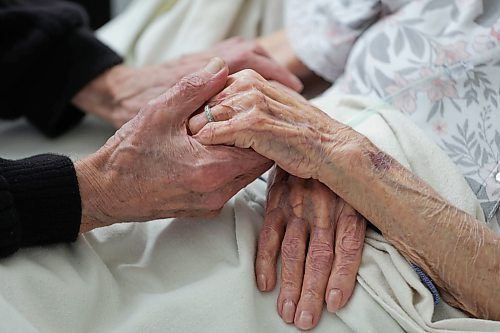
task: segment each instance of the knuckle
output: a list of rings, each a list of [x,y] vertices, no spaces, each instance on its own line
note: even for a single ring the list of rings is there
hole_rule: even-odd
[[[296,237],[289,237],[283,241],[281,252],[282,252],[282,256],[284,261],[288,261],[295,262],[302,260],[304,251],[304,246],[303,241]]]
[[[357,273],[357,269],[358,268],[354,267],[353,261],[345,260],[343,260],[336,264],[333,274],[337,277],[347,277],[355,275]]]
[[[264,225],[261,231],[259,238],[259,244],[264,247],[266,246],[274,240],[275,240],[278,234],[278,230],[276,230],[276,226],[273,224],[268,224]]]
[[[262,263],[269,264],[273,262],[274,258],[274,257],[269,251],[261,249],[259,249],[256,256],[256,261],[262,264]]]
[[[232,118],[235,114],[236,113],[232,107],[222,107],[221,111],[220,109],[220,114],[219,118],[221,118],[221,120],[228,120]]]
[[[241,77],[242,77],[251,81],[256,81],[260,76],[255,70],[251,69],[243,69],[240,73]]]
[[[308,253],[308,258],[307,262],[308,264],[308,268],[315,272],[320,272],[322,273],[326,271],[330,271],[333,260],[333,248],[331,244],[325,243],[315,243],[310,245]]]
[[[318,291],[313,288],[305,288],[302,290],[301,299],[312,300],[322,300],[323,298],[323,294],[318,292]]]
[[[343,235],[340,240],[340,242],[339,246],[341,250],[347,254],[355,254],[359,252],[361,250],[364,243],[363,240],[351,235]]]
[[[248,99],[254,103],[263,102],[261,101],[265,100],[265,95],[259,90],[254,87],[246,94]]]
[[[250,128],[257,129],[265,129],[267,125],[270,125],[271,121],[267,116],[261,113],[257,113],[247,117],[246,120]]]
[[[291,291],[296,292],[299,290],[299,286],[297,282],[293,281],[294,280],[284,278],[281,282],[281,289],[287,291]]]
[[[365,227],[364,223],[359,223],[359,217],[355,214],[347,217],[347,226],[344,232],[340,235],[339,244],[340,250],[346,253],[351,254],[355,254],[359,252],[362,248],[364,244],[364,231]]]
[[[180,87],[182,91],[186,90],[190,91],[193,90],[197,90],[201,88],[205,85],[205,80],[204,80],[200,77],[196,75],[190,75],[192,76],[187,76],[182,78],[180,81]]]

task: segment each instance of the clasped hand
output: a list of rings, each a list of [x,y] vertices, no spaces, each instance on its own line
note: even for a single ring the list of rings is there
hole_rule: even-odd
[[[258,288],[262,291],[274,290],[277,278],[277,259],[281,249],[281,288],[277,303],[278,312],[285,322],[293,323],[301,329],[311,329],[318,324],[325,300],[329,311],[334,312],[344,306],[352,294],[360,261],[366,225],[365,220],[347,204],[319,181],[311,179],[317,171],[307,159],[319,158],[321,152],[311,146],[301,133],[283,125],[270,132],[266,127],[285,117],[286,112],[299,118],[297,123],[314,124],[303,129],[311,137],[317,139],[313,126],[321,126],[323,114],[311,110],[307,101],[276,83],[269,83],[253,71],[242,71],[228,78],[228,69],[220,59],[213,59],[205,69],[185,77],[165,93],[150,102],[131,120],[118,130],[97,153],[75,164],[82,200],[82,231],[123,221],[144,221],[166,217],[215,215],[229,198],[272,166],[272,160],[279,164],[271,174],[268,189],[268,202],[263,226],[259,239],[255,268]],[[193,116],[209,99],[216,120],[233,121],[235,126],[224,129],[219,122],[207,124],[204,113]],[[256,139],[257,133],[248,132],[246,121],[263,126],[249,126],[261,135]],[[216,144],[235,144],[241,148],[217,145]],[[188,134],[188,121],[191,133],[198,133],[193,137]],[[242,130],[240,134],[233,132],[235,128]],[[296,140],[293,146],[287,140]],[[298,112],[309,107],[308,112]]]
[[[220,146],[204,146],[188,135],[187,121],[209,98],[220,91],[226,83],[228,71],[222,60],[216,58],[209,63],[205,69],[183,78],[178,84],[143,107],[139,114],[117,131],[98,152],[75,164],[82,200],[82,232],[117,222],[134,221],[145,221],[162,218],[185,216],[212,216],[218,212],[229,198],[272,166],[271,162],[250,149]]]
[[[275,288],[277,277],[276,270],[278,256],[281,251],[281,282],[277,305],[278,313],[286,323],[294,323],[299,328],[305,330],[313,328],[318,324],[325,301],[330,312],[335,312],[344,306],[352,295],[361,259],[366,227],[366,220],[343,200],[315,178],[317,170],[311,161],[320,159],[323,152],[315,147],[313,140],[322,140],[316,129],[327,124],[326,115],[313,108],[299,95],[277,83],[270,83],[253,71],[247,70],[231,76],[224,90],[209,101],[216,122],[208,124],[205,114],[200,114],[190,119],[190,128],[197,139],[206,144],[225,144],[252,148],[281,165],[297,176],[290,175],[277,165],[269,178],[267,206],[263,226],[259,237],[255,268],[257,284],[261,291],[270,291]]]

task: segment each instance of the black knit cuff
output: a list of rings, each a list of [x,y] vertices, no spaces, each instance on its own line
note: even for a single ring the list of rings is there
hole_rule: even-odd
[[[83,87],[108,69],[122,62],[122,58],[95,37],[93,32],[86,28],[81,28],[73,32],[68,39],[68,49],[70,50],[71,64],[68,75],[68,84],[66,88],[71,98],[79,92]]]
[[[110,68],[122,62],[122,58],[96,38],[91,31],[86,28],[81,28],[76,30],[67,37],[66,41],[67,45],[64,49],[68,51],[64,56],[70,59],[65,80],[65,86],[60,101],[63,104],[54,106],[50,119],[47,119],[47,126],[40,128],[48,137],[55,137],[63,133],[77,124],[85,114],[71,104],[72,98],[86,85]]]
[[[19,221],[14,206],[14,201],[9,189],[9,185],[4,178],[0,176],[0,257],[4,257],[16,251],[19,247],[19,239],[20,235],[19,230]]]
[[[76,240],[78,235],[81,221],[81,204],[77,178],[73,163],[68,157],[48,154],[40,155],[17,161],[1,161],[1,172],[8,184],[19,223],[18,240],[20,246],[27,246],[40,245],[58,242],[67,242]]]

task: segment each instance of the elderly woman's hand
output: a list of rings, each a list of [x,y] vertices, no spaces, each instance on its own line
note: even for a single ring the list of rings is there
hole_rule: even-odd
[[[202,144],[224,144],[242,147],[251,147],[264,156],[273,160],[286,171],[302,178],[318,179],[350,204],[380,230],[387,241],[393,245],[410,261],[421,267],[439,287],[444,300],[476,317],[496,320],[500,320],[500,307],[496,301],[500,296],[498,285],[500,249],[500,238],[483,223],[450,204],[427,184],[366,138],[349,127],[339,123],[311,105],[296,98],[284,90],[274,87],[254,72],[246,71],[235,74],[229,81],[228,87],[210,102],[216,122],[206,124],[195,136]],[[190,121],[197,126],[203,122],[203,115],[198,115]]]
[[[330,153],[324,148],[333,149],[341,144],[347,147],[357,145],[357,139],[349,128],[331,119],[328,115],[316,108],[306,101],[296,96],[289,91],[267,81],[257,73],[251,70],[245,70],[231,76],[228,81],[226,89],[213,98],[209,102],[215,122],[208,123],[206,115],[202,113],[195,116],[189,121],[191,132],[196,133],[195,138],[205,144],[221,144],[232,145],[243,148],[251,148],[269,159],[276,161],[278,165],[288,172],[298,177],[318,179],[318,172],[324,159]]]
[[[360,263],[366,227],[366,222],[358,213],[319,181],[301,179],[287,174],[278,167],[270,179],[266,216],[259,240],[256,262],[256,278],[260,290],[267,291],[274,289],[276,281],[276,261],[281,246],[282,262],[280,294],[277,303],[278,313],[288,323],[294,322],[300,329],[310,329],[317,325],[325,300],[329,311],[334,312],[346,304],[352,293]],[[288,170],[296,175],[309,178],[322,151],[311,151],[311,140],[318,139],[319,130],[327,125],[331,120],[328,116],[313,107],[301,96],[275,82],[268,82],[253,71],[243,71],[230,77],[227,88],[210,101],[214,118],[218,122],[207,124],[206,114],[202,113],[195,116],[190,120],[190,128],[196,137],[209,143],[216,142],[251,147],[286,166]]]
[[[305,330],[315,327],[319,321],[325,300],[329,312],[335,312],[346,304],[352,294],[356,281],[356,276],[360,265],[366,226],[365,219],[318,180],[306,180],[289,175],[277,166],[271,174],[269,180],[267,205],[264,222],[259,239],[255,267],[257,283],[260,291],[269,291],[275,288],[276,280],[276,262],[281,247],[281,288],[277,303],[278,313],[286,323],[294,323],[299,328]]]
[[[258,72],[267,79],[278,81],[294,90],[298,91],[302,89],[302,83],[289,70],[272,60],[262,48],[254,41],[248,41],[238,37],[224,41],[205,51],[186,55],[162,64],[145,66],[140,68],[133,68],[122,65],[117,65],[96,78],[84,87],[73,99],[73,103],[82,110],[99,116],[117,128],[120,127],[134,117],[147,102],[168,90],[183,77],[199,69],[213,57],[220,57],[227,63],[230,75],[243,69],[252,69]]]
[[[96,153],[88,158],[76,163],[76,167],[82,200],[82,231],[116,222],[131,221],[139,221],[178,216],[203,216],[212,215],[220,210],[227,200],[270,167],[272,163],[251,150],[231,147],[205,147],[189,135],[186,126],[188,118],[211,97],[221,90],[226,82],[228,71],[222,60],[216,58],[211,61],[205,69],[182,79],[177,85],[145,106],[136,117],[124,126]]]

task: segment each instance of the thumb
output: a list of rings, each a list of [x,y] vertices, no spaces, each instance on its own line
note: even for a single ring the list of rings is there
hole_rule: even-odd
[[[225,86],[228,76],[228,69],[224,61],[220,58],[216,57],[211,59],[207,65],[202,69],[184,77],[175,85],[157,100],[152,103],[159,102],[163,107],[169,120],[183,121],[186,120],[208,100],[220,92]]]

